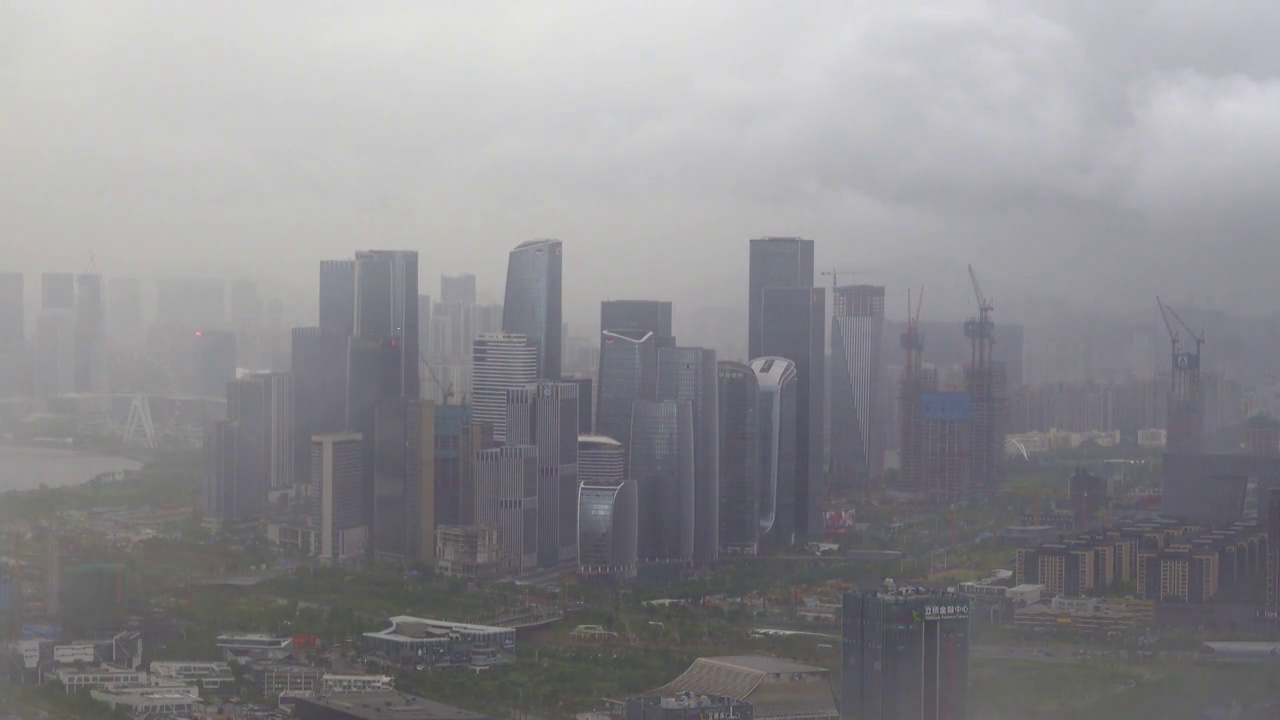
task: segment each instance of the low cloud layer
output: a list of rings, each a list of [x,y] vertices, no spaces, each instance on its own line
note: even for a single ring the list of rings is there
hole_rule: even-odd
[[[928,283],[939,306],[969,302],[963,264],[973,262],[996,298],[1059,297],[1090,309],[1146,304],[1155,292],[1258,314],[1280,309],[1270,271],[1280,260],[1273,189],[1280,180],[1280,6],[1266,2],[837,2],[604,3],[406,2],[8,3],[0,6],[0,188],[7,201],[0,223],[4,262],[31,271],[80,268],[93,252],[107,274],[218,271],[280,277],[305,289],[318,259],[376,245],[420,250],[427,288],[436,272],[474,271],[496,296],[508,249],[527,237],[565,238],[567,300],[583,316],[603,296],[662,296],[688,304],[729,304],[745,296],[746,237],[795,233],[818,239],[821,264],[858,267],[891,286]]]

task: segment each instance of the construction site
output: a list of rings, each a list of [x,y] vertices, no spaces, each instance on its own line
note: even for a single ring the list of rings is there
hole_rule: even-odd
[[[1005,364],[994,360],[994,303],[983,291],[971,266],[969,272],[979,314],[964,322],[964,331],[971,344],[971,357],[963,372],[963,387],[940,388],[937,370],[922,363],[924,341],[918,321],[924,292],[922,287],[912,306],[912,295],[908,293],[908,323],[900,341],[904,354],[900,388],[900,460],[902,489],[932,503],[949,504],[989,496],[1001,491],[1005,477],[1004,452],[1008,411]]]

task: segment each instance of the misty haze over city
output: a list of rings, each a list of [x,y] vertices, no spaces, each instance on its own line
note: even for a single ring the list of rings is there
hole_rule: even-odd
[[[1280,297],[1274,290],[1280,220],[1280,2],[1164,0],[697,0],[684,2],[441,0],[0,0],[0,720],[1277,720],[1280,710]]]
[[[856,268],[891,288],[890,316],[905,316],[904,288],[928,285],[931,315],[958,320],[969,299],[964,264],[978,263],[1005,319],[1022,320],[1044,306],[1148,314],[1154,293],[1256,317],[1280,309],[1268,296],[1280,246],[1270,240],[1280,147],[1273,129],[1280,120],[1280,53],[1270,41],[1280,10],[1267,3],[1084,2],[804,3],[802,7],[711,1],[665,5],[589,3],[4,3],[0,8],[0,106],[7,209],[1,221],[8,267],[79,270],[92,252],[105,274],[249,276],[279,284],[293,306],[312,298],[314,260],[346,254],[352,242],[418,250],[424,274],[475,272],[490,301],[500,301],[502,252],[523,238],[553,236],[566,241],[566,308],[573,323],[588,322],[600,297],[661,296],[683,307],[740,303],[747,236],[791,234],[818,239],[818,265]]]

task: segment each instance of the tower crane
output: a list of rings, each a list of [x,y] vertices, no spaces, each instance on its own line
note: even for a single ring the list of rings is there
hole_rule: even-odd
[[[983,368],[987,367],[991,358],[993,339],[993,327],[991,316],[994,308],[993,301],[984,294],[972,265],[968,265],[968,271],[978,306],[979,314],[977,319],[970,319],[964,323],[964,334],[972,341],[972,365],[977,368]]]
[[[421,351],[419,351],[420,369],[419,375],[420,383],[425,383],[429,380],[435,384],[445,405],[450,405],[455,395],[453,391],[453,385],[444,386],[438,375],[434,369],[427,361]]]
[[[838,288],[838,278],[842,275],[862,275],[866,273],[859,271],[847,270],[833,267],[831,270],[822,272],[819,274],[823,277],[831,277],[832,281],[832,286],[833,292],[837,286]]]

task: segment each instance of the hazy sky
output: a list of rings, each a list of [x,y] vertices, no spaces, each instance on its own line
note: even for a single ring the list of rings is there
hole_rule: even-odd
[[[768,234],[802,235],[819,241],[819,263],[869,269],[866,280],[896,288],[928,282],[938,315],[971,303],[963,264],[973,261],[1001,310],[1044,294],[1095,307],[1148,303],[1152,294],[1210,299],[1229,309],[1280,310],[1275,286],[1280,218],[1280,4],[1273,0],[921,2],[879,1],[508,2],[0,1],[0,265],[30,270],[83,268],[91,251],[105,274],[176,272],[277,273],[293,286],[309,287],[319,258],[347,256],[357,246],[419,250],[425,289],[434,292],[438,272],[474,271],[496,297],[508,249],[533,236],[565,240],[566,304],[586,309],[603,297],[667,297],[683,303],[728,304],[746,297],[746,238]]]

